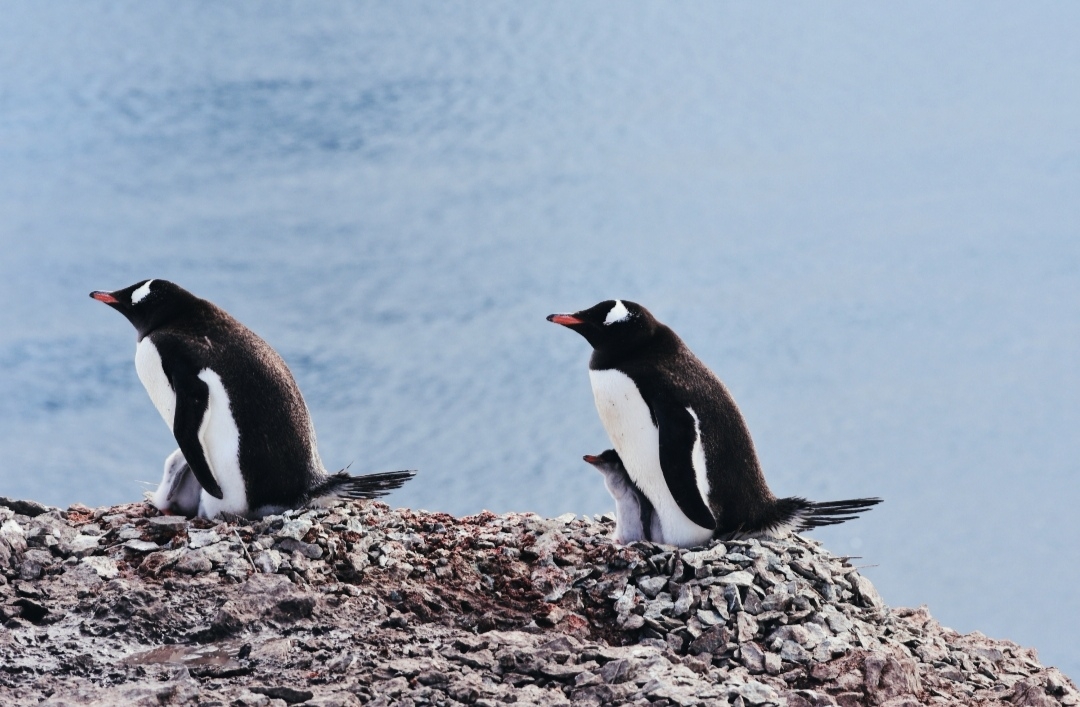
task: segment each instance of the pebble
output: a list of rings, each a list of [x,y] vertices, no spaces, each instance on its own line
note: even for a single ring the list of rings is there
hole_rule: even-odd
[[[112,558],[100,556],[83,557],[79,563],[92,569],[96,575],[103,579],[112,579],[118,575],[119,571],[115,561]]]

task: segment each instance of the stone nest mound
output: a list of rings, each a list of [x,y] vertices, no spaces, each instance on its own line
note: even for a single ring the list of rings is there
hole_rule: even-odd
[[[257,522],[219,523],[162,516],[146,505],[58,510],[27,501],[0,501],[0,704],[89,705],[497,705],[840,705],[1079,705],[1077,687],[1057,670],[1040,665],[1034,651],[975,633],[962,636],[938,624],[925,609],[889,609],[854,565],[800,536],[782,541],[731,541],[690,552],[645,543],[622,547],[608,540],[614,518],[484,513],[469,517],[389,508],[376,502],[348,503],[272,516]]]

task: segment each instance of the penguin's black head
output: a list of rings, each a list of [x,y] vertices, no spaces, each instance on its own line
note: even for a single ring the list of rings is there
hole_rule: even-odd
[[[548,316],[547,320],[568,327],[581,335],[598,351],[609,351],[631,348],[649,339],[655,332],[659,324],[649,311],[639,304],[625,300],[607,300],[587,309],[571,314],[553,314]]]
[[[181,312],[184,306],[197,299],[190,293],[171,282],[160,279],[143,280],[124,289],[112,292],[94,291],[90,293],[90,297],[107,304],[121,313],[131,322],[138,332],[140,339]]]
[[[588,463],[600,469],[606,468],[615,469],[624,468],[621,459],[614,449],[607,449],[599,455],[584,455],[583,459]]]

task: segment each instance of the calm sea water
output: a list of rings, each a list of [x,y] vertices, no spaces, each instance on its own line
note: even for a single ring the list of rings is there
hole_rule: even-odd
[[[888,501],[860,521],[816,534],[835,553],[856,554],[890,604],[928,605],[943,623],[1037,646],[1044,660],[1080,676],[1079,550],[1080,156],[1080,6],[1073,4],[908,3],[901,6],[619,3],[61,3],[6,3],[0,36],[0,493],[59,505],[136,500],[174,445],[133,372],[134,331],[123,318],[86,295],[152,277],[171,279],[225,307],[274,345],[290,364],[309,402],[326,464],[358,471],[418,468],[422,474],[391,502],[464,514],[485,509],[592,513],[612,508],[599,476],[579,458],[609,446],[590,399],[585,341],[543,318],[615,296],[640,301],[676,330],[729,385],[746,415],[774,492],[824,500],[880,494]]]

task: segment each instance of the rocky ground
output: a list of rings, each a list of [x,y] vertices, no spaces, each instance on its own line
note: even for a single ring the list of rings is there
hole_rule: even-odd
[[[541,518],[527,513],[465,517],[389,508],[377,502],[346,503],[238,524],[160,516],[147,505],[53,510],[32,502],[0,501],[0,705],[431,705],[516,703],[546,705],[934,705],[1080,705],[1077,687],[1057,670],[1040,665],[1034,651],[977,634],[961,635],[939,625],[925,609],[889,609],[855,567],[808,540],[726,542],[693,552],[646,544],[622,547],[610,543],[611,518]]]

